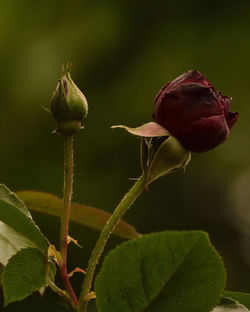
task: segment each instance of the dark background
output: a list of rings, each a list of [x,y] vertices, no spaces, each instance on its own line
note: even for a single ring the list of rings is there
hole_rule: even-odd
[[[228,272],[227,289],[250,292],[250,243],[249,232],[250,212],[249,201],[250,171],[249,117],[250,109],[250,1],[228,1],[128,1],[123,0],[93,1],[10,0],[0,2],[0,142],[1,146],[0,161],[0,181],[15,191],[27,189],[41,190],[62,196],[63,174],[63,139],[58,135],[50,134],[56,125],[49,115],[40,107],[49,105],[50,98],[61,72],[61,64],[73,61],[72,77],[85,95],[89,104],[89,114],[85,122],[85,129],[75,138],[75,168],[74,201],[91,205],[111,212],[131,185],[129,178],[139,176],[139,140],[121,130],[110,130],[110,125],[119,124],[137,126],[152,120],[153,100],[159,89],[168,81],[190,69],[196,69],[207,75],[216,88],[226,95],[233,97],[232,111],[240,111],[240,118],[232,130],[230,137],[224,144],[204,154],[193,154],[185,173],[180,172],[156,181],[125,216],[126,220],[131,223],[142,233],[164,230],[206,230],[210,235],[212,242],[223,257]],[[99,233],[72,223],[70,233],[84,248],[70,247],[70,268],[77,266],[86,267],[88,257]],[[42,300],[37,293],[23,302],[11,304],[6,308],[0,307],[0,311],[63,311],[60,298],[48,291]],[[58,245],[59,219],[34,214],[34,218],[42,230],[54,244]],[[78,291],[83,276],[76,275],[71,279]],[[113,238],[105,251],[121,241]]]

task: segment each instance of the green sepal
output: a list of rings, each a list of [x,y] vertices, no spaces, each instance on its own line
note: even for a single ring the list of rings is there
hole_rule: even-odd
[[[147,123],[142,125],[138,127],[133,128],[122,125],[116,125],[111,127],[112,129],[119,128],[125,129],[125,130],[131,134],[141,137],[155,137],[168,136],[170,135],[169,131],[157,123],[155,122],[149,122]]]
[[[139,127],[133,128],[121,125],[111,127],[114,128],[122,128],[131,134],[132,134],[141,138],[140,151],[140,161],[142,172],[147,174],[146,186],[157,179],[172,172],[186,167],[189,162],[191,158],[191,153],[185,149],[182,145],[174,136],[169,133],[169,131],[157,123],[155,122],[149,122]]]
[[[161,143],[159,147],[155,148],[152,143],[152,147],[154,151],[152,160],[149,163],[147,171],[147,185],[151,183],[155,180],[174,171],[182,169],[186,167],[189,162],[191,158],[191,153],[185,149],[177,139],[173,136],[170,136]],[[151,141],[154,142],[155,138]]]
[[[142,137],[140,143],[140,163],[143,174],[144,173],[147,167],[148,157],[148,148],[147,139]]]

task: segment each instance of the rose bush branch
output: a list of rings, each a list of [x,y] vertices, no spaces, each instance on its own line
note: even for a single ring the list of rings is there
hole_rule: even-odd
[[[146,176],[144,173],[136,182],[129,192],[125,195],[104,227],[98,240],[94,248],[90,257],[86,274],[79,299],[79,303],[77,311],[82,312],[88,311],[87,310],[88,303],[91,298],[90,290],[92,285],[93,278],[95,271],[96,267],[103,252],[105,246],[111,234],[125,213],[131,206],[144,189],[146,184]]]
[[[169,135],[169,132],[156,123],[148,123],[139,128],[134,129],[122,126],[124,128],[130,133],[143,138],[150,138],[156,141],[163,137],[163,141],[159,144],[151,144],[147,145],[146,155],[141,155],[141,157],[147,157],[145,166],[142,166],[142,175],[124,197],[115,210],[107,223],[104,227],[100,236],[94,248],[89,261],[87,270],[79,300],[78,312],[83,312],[87,311],[88,302],[91,298],[91,294],[90,292],[96,267],[103,252],[105,246],[111,234],[125,213],[131,206],[144,189],[152,182],[162,176],[170,173],[175,170],[184,168],[188,163],[190,159],[190,154],[174,137]]]
[[[87,102],[84,96],[72,80],[70,76],[70,65],[67,65],[66,69],[58,83],[57,87],[52,97],[50,105],[50,110],[53,117],[57,122],[57,127],[55,132],[62,134],[64,137],[65,155],[64,166],[64,203],[61,218],[60,241],[60,251],[61,255],[59,264],[61,272],[62,279],[72,302],[72,306],[76,308],[78,304],[78,299],[70,282],[67,270],[67,253],[70,211],[71,207],[71,201],[73,189],[73,135],[81,129],[81,121],[86,117],[88,109]]]
[[[215,89],[204,75],[197,71],[189,71],[164,86],[155,99],[154,118],[156,122],[150,122],[134,129],[124,126],[117,126],[125,129],[130,133],[142,137],[141,144],[141,164],[145,177],[145,186],[160,177],[182,168],[186,166],[190,160],[192,154],[187,151],[199,152],[203,152],[213,148],[225,141],[229,134],[229,131],[237,120],[239,114],[230,112],[231,99],[223,95]],[[87,294],[91,286],[90,279],[86,283],[87,287],[83,289],[81,302],[87,301],[83,305],[83,310],[79,309],[79,312],[86,312],[88,298]],[[112,309],[111,299],[105,308]],[[90,274],[93,279],[94,268]],[[107,300],[102,299],[103,303]]]
[[[88,108],[86,99],[71,79],[69,72],[71,66],[67,66],[52,97],[50,105],[50,111],[57,124],[55,132],[64,135],[65,149],[64,190],[64,203],[61,218],[60,243],[60,253],[55,250],[56,258],[66,290],[65,297],[70,298],[73,308],[80,312],[86,312],[89,300],[96,297],[92,290],[95,271],[108,239],[125,213],[148,185],[160,177],[185,168],[191,159],[191,152],[203,152],[211,149],[222,143],[229,136],[229,131],[235,123],[239,114],[230,112],[231,99],[216,91],[206,77],[197,71],[189,71],[164,86],[156,97],[153,117],[156,122],[149,122],[137,128],[132,128],[125,126],[113,126],[123,128],[131,134],[141,138],[140,159],[142,173],[140,177],[121,201],[104,227],[90,257],[80,296],[78,300],[69,279],[70,275],[67,270],[67,258],[69,223],[73,185],[73,135],[81,129],[82,120],[86,117]],[[100,311],[107,312],[113,310],[112,299],[106,300],[108,293],[102,298],[102,282],[98,282],[97,286],[99,299],[98,308],[103,304]],[[221,278],[220,285],[223,285],[223,269],[221,269]],[[163,259],[163,264],[168,259]],[[215,297],[219,298],[218,292]]]
[[[69,277],[67,271],[67,253],[68,239],[69,221],[71,205],[71,201],[73,186],[73,135],[65,135],[64,138],[65,152],[64,175],[64,202],[63,209],[61,217],[60,242],[60,246],[61,260],[60,266],[62,279],[70,297],[72,301],[72,305],[75,307],[77,306],[78,302],[76,295],[70,282]]]
[[[94,281],[95,270],[109,238],[123,216],[142,192],[154,181],[161,177],[186,167],[191,158],[191,152],[204,152],[214,148],[226,140],[231,129],[238,119],[238,112],[230,112],[231,98],[224,96],[214,88],[208,79],[198,71],[191,70],[165,85],[156,96],[153,116],[154,120],[138,127],[116,126],[124,129],[131,134],[141,138],[140,152],[141,176],[123,198],[106,224],[100,218],[100,210],[95,209],[78,211],[77,216],[86,220],[84,224],[89,225],[98,224],[97,229],[103,229],[88,262],[87,272],[82,286],[79,301],[69,279],[74,272],[86,272],[78,267],[68,274],[67,265],[68,242],[77,241],[69,237],[69,224],[73,186],[73,135],[82,128],[81,124],[88,111],[87,101],[70,77],[70,66],[67,65],[52,97],[49,111],[57,123],[55,132],[63,135],[65,148],[64,163],[64,199],[62,207],[58,201],[51,206],[43,194],[33,202],[33,206],[38,201],[43,213],[52,207],[61,212],[60,251],[48,241],[36,225],[24,203],[4,185],[0,185],[0,244],[5,252],[0,254],[0,262],[4,267],[1,279],[4,297],[4,304],[22,300],[35,291],[42,291],[48,286],[79,312],[86,312],[89,300],[95,298],[99,312],[122,311],[181,311],[185,312],[192,311],[226,311],[230,308],[250,312],[250,295],[224,291],[225,285],[225,271],[222,259],[209,240],[207,233],[199,231],[167,231],[136,236],[134,240],[123,243],[105,257],[100,271]],[[56,264],[58,265],[65,288],[61,289],[55,284]],[[224,297],[230,297],[230,306],[219,301]],[[220,302],[220,306],[212,310]],[[88,219],[91,210],[92,217]]]
[[[96,267],[109,237],[124,214],[147,186],[152,182],[162,176],[183,168],[187,165],[191,157],[190,151],[197,152],[203,152],[213,148],[225,141],[231,128],[238,118],[238,113],[231,113],[229,109],[231,104],[231,99],[220,94],[211,84],[206,77],[197,71],[189,71],[164,86],[156,97],[153,117],[156,122],[150,122],[136,128],[131,128],[124,126],[115,126],[124,128],[131,134],[141,137],[141,158],[142,175],[128,193],[124,197],[103,229],[90,257],[77,308],[77,312],[83,312],[87,311],[88,301],[95,296],[91,291],[93,279]],[[53,116],[58,122],[56,131],[71,139],[67,142],[72,148],[72,134],[80,129],[81,121],[87,112],[87,106],[85,98],[70,78],[68,70],[60,81],[51,102],[51,111]],[[64,212],[62,216],[61,243],[62,264],[61,269],[66,289],[71,297],[74,307],[76,307],[77,300],[69,280],[66,267],[68,226],[72,188],[72,174],[73,158],[68,154],[66,148],[66,160],[68,156],[69,163],[66,162],[65,177],[67,177],[68,170],[71,171],[71,178],[65,180],[65,187]]]

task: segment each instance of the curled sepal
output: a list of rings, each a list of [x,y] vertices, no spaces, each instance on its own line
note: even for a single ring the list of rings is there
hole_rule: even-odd
[[[136,128],[132,128],[121,125],[111,127],[113,128],[122,128],[134,135],[141,137],[140,154],[140,162],[143,174],[147,175],[146,176],[146,185],[148,185],[152,182],[160,177],[168,174],[183,168],[188,164],[191,158],[191,153],[185,149],[179,141],[166,129],[157,123],[153,122],[150,122]]]
[[[155,122],[149,122],[147,123],[135,128],[128,127],[123,125],[117,125],[110,127],[113,128],[122,128],[126,130],[130,133],[137,136],[144,137],[157,137],[168,136],[170,135],[169,131],[157,123]]]
[[[149,163],[147,170],[147,179],[146,184],[148,185],[152,182],[160,177],[181,169],[185,168],[189,162],[191,158],[191,153],[184,148],[181,144],[175,137],[171,135],[161,143],[159,147],[154,151],[155,142],[152,142],[150,149],[153,149],[153,154],[152,158]]]
[[[73,81],[71,78],[70,73],[71,66],[72,65],[68,64],[65,69],[63,67],[63,74],[61,78],[58,82],[56,89],[53,94],[51,99],[50,106],[50,111],[53,117],[57,122],[57,127],[56,131],[65,135],[72,134],[80,130],[82,120],[87,116],[88,108],[87,100],[83,94]]]

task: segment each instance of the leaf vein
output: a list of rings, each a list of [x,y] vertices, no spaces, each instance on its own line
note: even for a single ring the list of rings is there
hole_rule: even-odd
[[[163,284],[161,288],[159,288],[158,292],[149,300],[147,305],[140,311],[143,312],[152,304],[152,303],[157,297],[166,285],[173,277],[185,259],[190,253],[200,240],[202,238],[198,238],[193,244],[180,261],[179,263],[174,270],[170,276]]]

